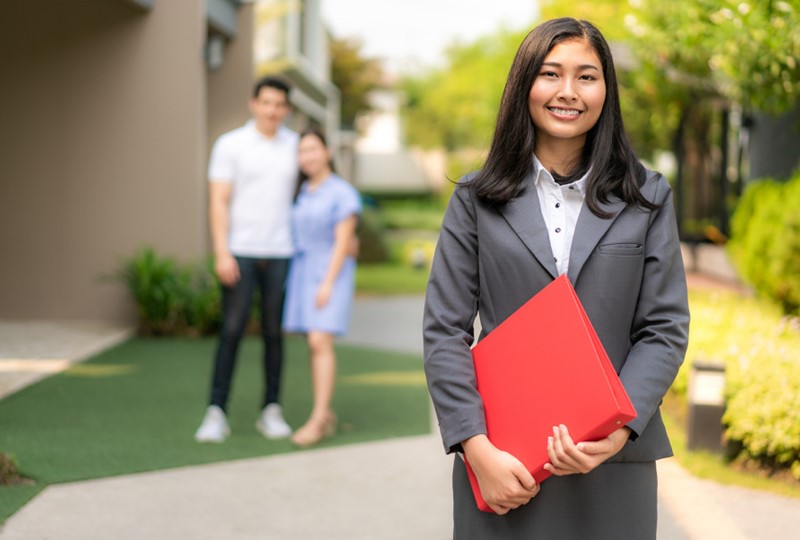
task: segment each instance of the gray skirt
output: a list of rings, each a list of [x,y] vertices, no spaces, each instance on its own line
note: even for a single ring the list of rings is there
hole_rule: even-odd
[[[488,539],[603,540],[655,540],[657,525],[657,478],[655,462],[605,463],[587,475],[551,476],[543,482],[539,494],[527,504],[502,516],[478,510],[462,459],[456,455],[453,471],[454,540]]]

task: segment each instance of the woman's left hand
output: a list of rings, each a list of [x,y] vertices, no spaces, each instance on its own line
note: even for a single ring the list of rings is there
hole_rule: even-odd
[[[317,310],[323,308],[328,302],[330,298],[331,294],[332,287],[326,283],[322,283],[319,287],[316,294],[316,300],[315,302]]]
[[[630,436],[631,430],[626,425],[615,431],[605,438],[594,442],[582,442],[575,445],[565,425],[553,427],[553,436],[548,437],[547,450],[551,461],[543,467],[555,476],[562,476],[572,474],[586,474],[620,451]]]

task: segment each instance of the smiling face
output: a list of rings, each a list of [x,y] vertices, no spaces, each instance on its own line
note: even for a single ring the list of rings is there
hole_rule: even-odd
[[[331,154],[329,150],[320,138],[313,133],[304,135],[299,142],[299,149],[298,156],[300,168],[304,174],[312,180],[321,180],[328,176],[331,172]]]
[[[546,56],[529,92],[528,106],[531,119],[534,125],[537,144],[552,144],[562,142],[578,143],[583,146],[587,133],[597,122],[602,111],[606,95],[606,87],[600,57],[585,39],[570,39],[554,46]]]

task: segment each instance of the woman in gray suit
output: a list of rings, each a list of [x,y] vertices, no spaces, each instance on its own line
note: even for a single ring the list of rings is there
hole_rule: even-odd
[[[459,182],[446,211],[427,289],[424,323],[425,369],[446,452],[457,454],[453,469],[454,538],[654,539],[656,535],[656,460],[673,454],[658,409],[682,362],[687,344],[689,316],[685,281],[669,184],[660,174],[646,170],[637,160],[624,132],[614,66],[607,42],[591,23],[566,18],[548,21],[533,29],[520,46],[508,76],[489,153],[483,169]],[[576,444],[569,435],[569,426],[554,426],[552,436],[540,444],[548,446],[550,478],[540,487],[517,458],[496,447],[487,439],[482,401],[477,391],[471,353],[474,319],[479,313],[483,337],[557,276],[567,273],[637,412],[637,418],[602,440]],[[459,453],[465,454],[477,477],[482,496],[495,513],[479,512]]]

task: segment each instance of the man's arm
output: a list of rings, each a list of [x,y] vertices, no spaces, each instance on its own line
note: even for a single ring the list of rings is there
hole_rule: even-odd
[[[212,181],[209,184],[209,207],[210,227],[215,260],[215,272],[224,286],[231,287],[239,281],[239,270],[237,262],[230,252],[228,245],[229,216],[230,212],[230,201],[232,190],[232,182]]]

